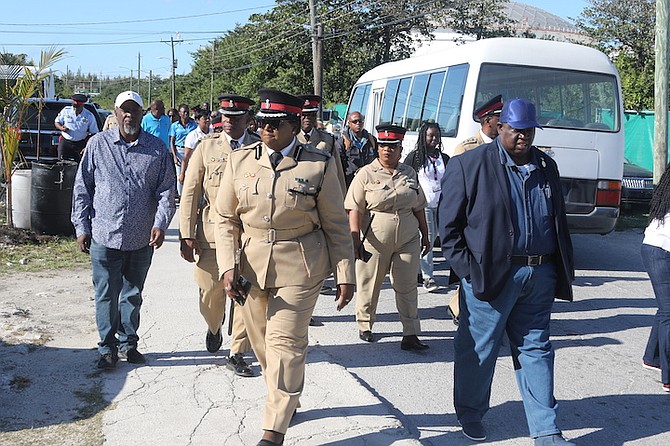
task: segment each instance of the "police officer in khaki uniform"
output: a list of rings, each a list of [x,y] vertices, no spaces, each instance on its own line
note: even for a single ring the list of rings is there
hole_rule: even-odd
[[[342,187],[343,195],[346,194],[346,186],[342,163],[340,159],[339,151],[335,149],[335,138],[329,133],[324,130],[316,128],[317,116],[322,99],[319,95],[300,95],[297,97],[303,100],[301,120],[301,130],[297,135],[298,142],[302,144],[310,144],[314,147],[330,154],[332,158],[332,162],[337,165],[337,175]]]
[[[453,156],[458,155],[486,143],[490,143],[498,134],[498,130],[497,126],[503,105],[502,100],[502,95],[497,95],[476,109],[474,113],[480,123],[481,127],[480,131],[475,135],[459,143],[454,149]]]
[[[359,337],[366,342],[375,341],[372,332],[380,290],[386,274],[390,272],[390,280],[396,296],[396,304],[403,327],[402,350],[423,350],[429,348],[415,336],[420,332],[420,323],[418,315],[416,276],[419,266],[420,256],[425,254],[431,249],[424,212],[427,203],[414,169],[410,166],[400,163],[402,144],[406,129],[395,125],[377,125],[378,158],[360,169],[352,181],[345,200],[345,207],[349,211],[349,221],[357,260],[356,265],[357,292],[356,299],[356,318],[359,329]],[[361,243],[361,236],[365,238],[364,244]],[[368,252],[372,256],[366,260]]]
[[[337,166],[328,154],[309,145],[300,144],[295,136],[300,129],[301,100],[284,92],[264,89],[259,91],[261,101],[258,116],[262,142],[234,151],[230,155],[216,204],[217,219],[216,238],[218,264],[228,296],[233,298],[239,293],[235,276],[235,251],[241,249],[238,272],[252,284],[242,311],[253,349],[261,365],[267,386],[267,396],[262,427],[264,431],[260,446],[282,445],[289,423],[298,405],[304,382],[304,370],[308,340],[308,325],[323,281],[333,270],[337,286],[337,308],[342,309],[353,297],[355,278],[353,248],[337,174]]]
[[[218,267],[216,261],[216,249],[212,206],[216,199],[227,160],[233,149],[260,141],[259,137],[246,132],[249,108],[254,102],[250,99],[242,96],[227,94],[219,96],[222,114],[222,133],[210,134],[199,142],[190,159],[189,168],[186,173],[180,206],[180,225],[181,255],[187,261],[194,262],[197,255],[195,279],[200,291],[199,309],[208,326],[206,338],[206,349],[213,354],[221,348],[223,338],[220,328],[225,318],[225,310],[227,298],[220,283]],[[227,367],[240,376],[254,376],[242,354],[251,350],[244,326],[243,318],[239,307],[234,313],[232,337]],[[200,197],[204,197],[203,206]]]

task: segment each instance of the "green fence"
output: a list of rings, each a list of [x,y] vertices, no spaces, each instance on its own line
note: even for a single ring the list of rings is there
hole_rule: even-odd
[[[655,116],[653,111],[643,111],[641,112],[626,112],[624,119],[625,143],[625,157],[632,163],[653,171],[653,154],[654,122]]]

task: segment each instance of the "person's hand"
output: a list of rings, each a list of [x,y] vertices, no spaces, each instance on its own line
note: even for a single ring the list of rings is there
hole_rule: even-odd
[[[354,294],[355,285],[351,284],[338,284],[335,299],[337,303],[337,310],[339,311],[343,309],[352,299]]]
[[[162,229],[154,227],[151,231],[151,235],[149,243],[149,246],[155,247],[157,249],[161,247],[163,243],[164,239],[164,232]]]
[[[234,283],[234,270],[230,269],[224,273],[222,282],[224,286],[224,291],[228,298],[234,301],[239,297],[239,294]]]
[[[183,185],[184,183],[185,177],[185,173],[182,169],[178,178],[178,182]]]
[[[422,246],[421,257],[423,257],[429,253],[432,248],[429,240],[427,236],[426,237],[422,237]]]
[[[91,236],[86,234],[77,237],[77,243],[81,252],[89,254],[88,253],[90,252]]]
[[[178,157],[174,156],[176,157],[173,157],[174,164],[179,166],[180,164],[181,166],[181,163]]]
[[[195,258],[194,255],[200,255],[200,251],[199,244],[196,239],[182,239],[180,242],[180,249],[181,257],[187,261],[191,263],[195,262]]]
[[[63,125],[64,126],[61,126],[63,132],[69,132],[70,129],[67,127]]]

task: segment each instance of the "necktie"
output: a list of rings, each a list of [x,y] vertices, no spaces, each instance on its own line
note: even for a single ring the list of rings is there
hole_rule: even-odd
[[[274,170],[277,166],[281,161],[283,157],[283,156],[281,152],[273,152],[270,156],[270,161]]]
[[[308,133],[303,133],[304,136],[306,141],[309,142],[310,138],[310,134]]]
[[[234,150],[238,148],[239,148],[239,144],[238,140],[232,139],[230,142],[231,149]]]

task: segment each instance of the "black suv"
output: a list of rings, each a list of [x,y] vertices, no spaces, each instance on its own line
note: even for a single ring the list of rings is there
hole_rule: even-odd
[[[39,138],[40,145],[39,150],[39,159],[54,159],[58,157],[57,150],[59,139],[61,132],[56,129],[54,122],[56,117],[61,110],[65,107],[72,104],[71,99],[45,99],[41,100],[42,106],[41,114],[39,116],[40,127],[38,131],[38,110],[37,106],[39,99],[30,99],[29,104],[21,131],[21,136],[19,148],[23,156],[28,160],[33,160],[38,157],[37,148]],[[86,103],[85,108],[91,112],[96,120],[99,130],[102,130],[103,122],[96,109],[92,103]]]

